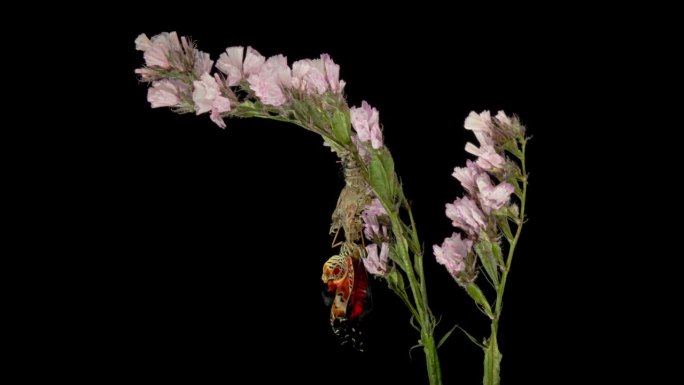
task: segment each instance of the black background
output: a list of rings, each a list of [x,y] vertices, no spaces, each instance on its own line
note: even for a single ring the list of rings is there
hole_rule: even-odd
[[[321,265],[331,254],[328,224],[343,182],[335,157],[316,136],[292,125],[258,120],[227,120],[227,130],[220,129],[206,116],[176,115],[167,109],[151,109],[146,101],[147,85],[138,82],[133,70],[143,64],[142,54],[134,49],[135,36],[173,30],[192,37],[215,61],[227,46],[251,45],[267,56],[283,53],[290,62],[328,52],[340,66],[350,106],[365,100],[379,109],[386,143],[392,153],[407,196],[412,201],[419,232],[427,250],[453,232],[443,208],[463,192],[450,172],[466,162],[465,143],[475,138],[461,126],[469,111],[486,109],[518,114],[533,138],[528,145],[529,194],[528,217],[506,292],[499,339],[504,383],[555,383],[551,378],[585,379],[587,369],[598,362],[584,339],[584,328],[596,328],[593,305],[583,300],[592,271],[577,272],[582,246],[573,241],[571,220],[577,215],[564,198],[583,166],[577,162],[571,172],[565,165],[575,155],[567,148],[579,140],[566,133],[575,124],[569,95],[582,76],[570,68],[583,62],[573,41],[573,30],[551,29],[552,19],[543,24],[521,24],[513,17],[467,14],[458,17],[417,15],[412,19],[378,21],[362,13],[291,16],[273,23],[256,15],[232,17],[218,9],[214,15],[198,17],[191,13],[170,18],[127,17],[107,35],[110,94],[92,97],[115,97],[114,113],[102,118],[103,124],[85,132],[86,152],[102,161],[97,166],[81,164],[93,181],[84,195],[91,195],[93,224],[107,222],[106,230],[91,230],[93,250],[99,257],[92,284],[107,287],[92,299],[94,326],[89,344],[93,352],[94,379],[112,378],[201,383],[225,381],[246,375],[245,383],[304,382],[335,384],[427,383],[421,349],[408,350],[419,338],[410,326],[408,312],[382,281],[373,281],[374,311],[365,319],[366,352],[361,353],[339,346],[328,324],[329,309],[321,303]],[[488,322],[428,251],[425,265],[431,309],[441,319],[437,339],[457,323],[481,339],[488,334]],[[483,353],[458,331],[439,349],[444,383],[481,383]],[[351,16],[353,24],[336,21]]]

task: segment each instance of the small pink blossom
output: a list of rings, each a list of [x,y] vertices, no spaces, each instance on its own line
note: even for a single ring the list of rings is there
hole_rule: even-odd
[[[362,213],[362,217],[364,224],[364,233],[367,239],[372,240],[389,240],[388,228],[389,224],[388,215],[384,207],[378,198],[374,198],[364,209]]]
[[[292,87],[296,89],[304,91],[310,94],[322,94],[328,91],[335,93],[339,93],[343,90],[345,83],[339,79],[339,65],[335,64],[328,54],[322,54],[319,59],[305,59],[294,62],[292,68]]]
[[[179,106],[181,101],[179,95],[180,91],[176,85],[172,81],[165,79],[166,80],[157,81],[153,83],[152,87],[149,88],[147,100],[151,103],[151,108]]]
[[[363,142],[371,141],[372,147],[375,149],[380,149],[383,145],[383,138],[379,123],[379,113],[377,109],[373,108],[364,100],[361,107],[354,107],[350,109],[350,116],[351,122],[358,135],[358,139]]]
[[[214,104],[210,115],[210,119],[220,127],[222,128],[226,128],[225,122],[221,116],[221,113],[230,111],[231,107],[229,99],[221,97],[222,98],[217,99]]]
[[[379,256],[376,244],[366,246],[366,252],[367,254],[363,261],[365,267],[368,272],[374,275],[380,276],[384,276],[388,273],[389,251],[389,245],[387,242],[383,242],[381,246],[381,250]]]
[[[455,167],[454,171],[451,175],[455,178],[460,182],[463,187],[469,194],[474,195],[477,190],[477,176],[484,172],[478,165],[470,160],[466,160],[466,167]]]
[[[136,48],[136,50],[145,52],[145,51],[149,50],[152,46],[152,44],[149,38],[144,34],[140,34],[135,40]]]
[[[265,71],[272,74],[276,77],[279,84],[282,88],[287,89],[292,87],[292,72],[290,68],[287,63],[287,58],[281,54],[270,57],[266,62],[262,70],[263,73]]]
[[[458,198],[452,203],[446,204],[446,216],[452,220],[452,226],[462,229],[471,235],[475,235],[486,228],[487,224],[485,215],[484,214],[473,200],[467,197]]]
[[[441,246],[435,245],[433,247],[433,252],[437,262],[445,266],[448,272],[455,278],[465,269],[465,260],[472,248],[473,241],[470,239],[461,239],[461,235],[457,233],[453,233],[451,237],[444,240]]]
[[[176,32],[165,32],[158,35],[153,36],[151,40],[144,34],[139,35],[135,41],[136,45],[136,49],[143,51],[146,65],[151,67],[155,66],[165,69],[170,69],[171,65],[169,61],[169,58],[172,52],[181,52],[181,45]]]
[[[243,67],[244,47],[240,46],[226,48],[226,53],[221,54],[216,64],[216,68],[227,75],[227,82],[228,86],[235,86],[239,84],[243,77]]]
[[[495,117],[500,124],[505,125],[511,125],[512,123],[511,118],[506,115],[504,111],[500,110]]]
[[[495,210],[500,208],[507,204],[515,188],[512,184],[505,182],[500,183],[496,186],[493,185],[488,174],[482,173],[477,178],[477,184],[478,192],[477,196],[481,206],[485,214],[489,215],[492,210]]]
[[[209,54],[198,50],[194,50],[195,59],[194,68],[195,75],[199,77],[206,73],[210,73],[214,62],[211,59]]]
[[[344,85],[344,82],[341,83],[339,79],[340,66],[333,61],[328,54],[322,54],[321,57],[325,67],[325,72],[328,83],[329,83],[330,91],[334,93],[340,93]]]
[[[378,216],[386,216],[388,215],[386,210],[382,203],[378,198],[374,198],[364,209],[364,213],[367,213],[367,215]]]
[[[306,84],[304,80],[311,66],[308,59],[304,60],[295,61],[292,66],[293,83],[293,87],[297,89],[304,90],[306,89]]]
[[[225,128],[225,124],[223,120],[220,116],[221,113],[230,111],[231,107],[229,99],[221,95],[219,83],[216,79],[207,73],[206,73],[201,76],[201,81],[193,81],[194,89],[192,96],[196,107],[196,115],[211,111],[211,119],[218,125],[223,128]]]
[[[293,87],[305,91],[310,94],[323,94],[328,90],[329,86],[325,71],[325,65],[321,59],[305,59],[293,63]]]
[[[250,75],[257,74],[261,71],[261,69],[265,62],[265,57],[258,52],[250,46],[247,47],[247,53],[243,65],[243,77],[248,78]]]
[[[227,85],[231,87],[239,84],[242,79],[245,79],[252,75],[256,75],[260,73],[265,62],[265,57],[255,50],[251,46],[247,47],[247,53],[244,57],[244,48],[240,46],[226,48],[226,53],[221,54],[216,64],[217,69],[227,75]]]
[[[477,165],[486,171],[494,171],[501,170],[504,168],[506,161],[499,153],[498,154],[492,145],[481,144],[479,148],[471,143],[467,143],[465,147],[466,151],[474,155],[478,156]]]
[[[288,97],[284,90],[292,86],[292,78],[291,71],[287,63],[287,59],[282,55],[276,55],[268,59],[262,67],[258,74],[249,75],[248,80],[250,87],[264,104],[275,106],[280,106],[288,102]]]
[[[279,106],[286,103],[287,99],[279,85],[276,77],[268,74],[251,75],[248,80],[250,87],[255,93],[258,98],[266,105]]]
[[[494,143],[492,138],[493,134],[492,129],[492,119],[489,111],[484,111],[480,114],[471,111],[468,117],[465,119],[464,126],[467,130],[472,130],[481,145],[493,145]]]

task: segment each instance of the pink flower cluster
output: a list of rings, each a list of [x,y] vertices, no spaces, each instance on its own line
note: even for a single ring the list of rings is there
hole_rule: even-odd
[[[148,99],[153,108],[162,107],[173,107],[193,111],[199,114],[210,112],[211,119],[219,126],[225,128],[222,115],[231,111],[239,102],[231,87],[241,87],[250,91],[265,105],[277,107],[285,105],[294,98],[321,95],[326,93],[341,94],[346,83],[339,79],[340,68],[327,54],[323,54],[317,59],[307,59],[294,62],[291,69],[288,65],[286,57],[278,55],[267,58],[251,47],[244,48],[240,46],[230,47],[221,55],[215,66],[226,78],[217,74],[211,75],[213,63],[208,54],[195,49],[186,37],[178,38],[176,32],[165,32],[150,38],[142,33],[135,41],[137,49],[144,52],[146,67],[135,70],[144,81],[154,82],[148,92]]]
[[[249,87],[264,104],[278,107],[285,104],[291,99],[291,91],[302,91],[306,94],[320,95],[329,92],[336,94],[341,93],[344,87],[344,81],[339,80],[339,66],[333,62],[329,55],[323,53],[319,59],[307,59],[294,62],[291,69],[287,63],[287,58],[282,55],[276,55],[267,59],[252,47],[247,47],[246,56],[242,46],[226,48],[226,53],[221,54],[217,62],[216,67],[227,76],[227,86],[237,86],[245,79]]]
[[[389,271],[388,265],[389,261],[389,248],[390,236],[389,232],[390,222],[389,217],[380,199],[374,198],[364,209],[362,213],[362,219],[364,223],[364,234],[367,239],[374,242],[366,247],[367,255],[364,261],[367,270],[371,273],[378,276],[385,276]],[[370,151],[368,144],[375,150],[380,150],[384,145],[382,133],[380,126],[378,110],[370,106],[367,102],[363,101],[361,107],[351,107],[350,112],[350,120],[355,132],[350,136],[359,153],[359,157],[366,164],[370,164]],[[380,253],[378,254],[378,246],[380,246]]]
[[[362,217],[364,224],[364,236],[375,243],[366,246],[367,256],[363,260],[365,266],[368,272],[375,275],[384,276],[388,273],[389,253],[389,244],[390,238],[388,229],[390,225],[388,214],[379,199],[375,198],[364,209],[362,213]],[[378,255],[378,245],[380,245],[380,252]]]
[[[466,151],[479,157],[475,162],[467,160],[466,167],[456,167],[452,176],[460,182],[467,194],[451,203],[446,204],[446,216],[452,220],[452,225],[462,230],[467,235],[463,239],[460,234],[455,233],[450,237],[445,239],[442,245],[433,245],[433,251],[437,262],[445,266],[451,275],[458,280],[466,268],[466,260],[478,238],[479,234],[490,229],[494,222],[493,212],[507,205],[514,190],[514,186],[506,182],[496,184],[491,181],[490,173],[496,174],[505,168],[507,162],[502,151],[497,149],[503,134],[510,135],[511,120],[501,110],[493,120],[488,110],[478,114],[471,112],[465,121],[465,128],[473,131],[481,146],[477,147],[471,143],[466,144]]]

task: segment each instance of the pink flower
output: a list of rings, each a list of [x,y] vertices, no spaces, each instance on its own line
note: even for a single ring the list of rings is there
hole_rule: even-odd
[[[511,125],[512,123],[511,119],[506,115],[504,111],[500,110],[495,117],[500,124],[503,125]]]
[[[343,90],[345,83],[339,79],[339,65],[335,64],[328,54],[322,54],[319,59],[305,59],[294,62],[292,68],[292,86],[296,89],[304,91],[309,94],[322,94],[328,91],[335,93],[339,93]]]
[[[247,78],[248,77],[253,74],[257,74],[260,72],[263,65],[265,61],[265,57],[258,52],[250,46],[247,47],[247,53],[243,65],[243,77]]]
[[[389,243],[383,242],[381,246],[381,250],[379,256],[376,244],[366,246],[366,250],[367,254],[363,261],[365,267],[368,272],[374,275],[380,276],[384,276],[388,273],[389,251]]]
[[[281,54],[270,57],[267,61],[262,69],[262,70],[272,74],[276,77],[279,84],[282,88],[286,89],[292,87],[292,72],[290,68],[287,63],[287,58]]]
[[[237,46],[233,47],[226,48],[226,53],[221,54],[216,64],[217,69],[226,74],[228,86],[234,86],[240,83],[242,79],[244,48],[241,46]]]
[[[170,69],[171,65],[169,61],[169,57],[172,52],[181,52],[181,45],[176,32],[165,32],[158,35],[153,36],[151,40],[144,34],[139,35],[135,41],[136,45],[136,49],[143,51],[146,65],[151,67],[155,66],[165,69]]]
[[[229,100],[225,98],[220,98],[215,102],[215,106],[212,110],[210,115],[210,119],[221,128],[226,128],[225,122],[221,116],[221,113],[230,111],[231,108]]]
[[[203,74],[211,72],[213,62],[210,58],[209,54],[198,50],[194,50],[195,59],[194,68],[194,73],[200,78]]]
[[[471,143],[467,143],[465,147],[466,151],[474,155],[478,156],[477,165],[486,171],[495,171],[503,169],[506,163],[504,158],[499,154],[496,151],[492,145],[481,144],[479,148]]]
[[[471,239],[461,239],[461,235],[457,233],[453,233],[451,237],[444,240],[441,246],[435,245],[433,247],[433,252],[437,262],[445,266],[448,272],[455,278],[465,269],[465,259],[471,250],[473,242]]]
[[[276,55],[268,59],[263,66],[258,74],[253,74],[248,77],[250,87],[264,104],[275,106],[279,106],[287,103],[288,97],[283,90],[292,87],[292,78],[291,71],[287,63],[287,59],[282,55]]]
[[[176,85],[171,81],[166,79],[152,83],[154,84],[149,88],[147,100],[151,103],[151,108],[179,106],[181,101],[179,95],[180,91]]]
[[[324,64],[325,68],[326,77],[330,87],[330,91],[337,94],[341,92],[344,86],[344,81],[340,82],[339,78],[340,66],[334,63],[328,54],[322,54],[321,58]]]
[[[323,94],[328,90],[329,86],[325,73],[325,65],[321,59],[305,59],[293,63],[293,69],[292,73],[293,77],[293,87],[305,91],[310,94]]]
[[[501,183],[496,186],[493,185],[488,174],[482,173],[477,178],[477,184],[478,192],[477,196],[481,206],[485,214],[489,215],[491,211],[501,208],[509,201],[511,193],[515,190],[512,184],[505,182]]]
[[[486,219],[484,214],[473,200],[467,197],[466,197],[456,199],[453,203],[446,204],[446,216],[452,220],[452,226],[462,229],[472,236],[487,228]]]
[[[466,167],[455,167],[454,171],[451,175],[455,178],[460,182],[463,187],[469,194],[474,195],[477,190],[477,176],[484,172],[478,165],[470,160],[466,160]]]
[[[368,215],[377,216],[386,216],[388,215],[386,210],[382,203],[379,199],[375,198],[364,208],[364,212]]]
[[[371,203],[365,207],[362,213],[362,217],[364,224],[364,233],[367,239],[372,240],[382,240],[384,241],[389,240],[388,230],[389,222],[388,215],[379,199],[376,198],[371,201]]]
[[[492,137],[493,134],[492,129],[492,119],[489,111],[483,111],[480,115],[474,112],[470,112],[469,116],[465,119],[464,126],[467,130],[472,130],[481,145],[493,145],[494,143]]]
[[[234,46],[226,49],[226,53],[221,54],[216,64],[216,66],[219,70],[227,75],[227,82],[228,86],[233,86],[238,85],[243,78],[247,78],[251,75],[255,75],[260,73],[265,62],[265,57],[255,50],[251,46],[247,47],[247,54],[243,62],[244,50],[243,46]]]
[[[373,108],[364,100],[361,107],[354,107],[350,109],[350,116],[351,122],[358,135],[358,139],[363,142],[371,141],[372,147],[375,149],[380,149],[383,145],[383,139],[379,124],[379,113],[377,109]]]
[[[279,85],[276,77],[269,74],[261,74],[259,75],[251,75],[248,80],[250,87],[264,104],[268,105],[277,106],[284,105],[287,101],[287,99]]]
[[[136,50],[145,52],[145,51],[149,50],[152,46],[151,42],[148,37],[144,34],[140,34],[135,40],[136,48]]]
[[[223,128],[225,128],[225,124],[223,120],[220,116],[221,113],[230,111],[231,107],[229,99],[221,95],[219,84],[216,79],[207,73],[206,73],[201,76],[201,81],[193,81],[194,89],[192,96],[196,107],[196,115],[211,111],[211,119],[218,125]]]

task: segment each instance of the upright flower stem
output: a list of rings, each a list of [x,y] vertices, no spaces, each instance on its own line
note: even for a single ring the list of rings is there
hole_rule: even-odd
[[[513,256],[521,234],[525,218],[526,195],[528,184],[525,160],[525,154],[526,138],[522,142],[522,152],[521,163],[523,180],[522,181],[523,185],[520,200],[521,205],[519,215],[517,219],[517,228],[513,239],[509,241],[509,250],[502,274],[501,281],[497,288],[497,294],[494,312],[494,316],[491,322],[491,332],[485,356],[485,360],[483,382],[484,385],[498,385],[500,382],[500,364],[496,360],[501,360],[501,355],[498,348],[498,327],[503,307],[503,297],[508,275],[510,272]]]
[[[429,380],[431,385],[442,385],[441,370],[434,335],[435,320],[428,306],[426,285],[424,277],[423,264],[423,257],[415,224],[410,205],[403,192],[400,190],[400,205],[407,211],[410,221],[410,227],[403,223],[396,212],[391,213],[392,228],[397,239],[399,256],[403,262],[401,266],[408,279],[414,303],[418,313],[418,319],[421,329],[421,341],[426,359],[426,366]],[[413,252],[413,260],[409,253]]]

